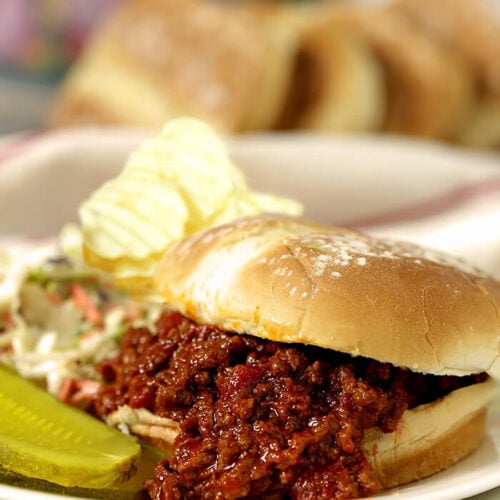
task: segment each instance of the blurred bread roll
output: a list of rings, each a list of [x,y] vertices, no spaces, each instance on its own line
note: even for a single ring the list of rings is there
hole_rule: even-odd
[[[354,132],[377,130],[381,125],[385,103],[385,92],[383,70],[371,48],[353,29],[332,19],[325,21],[321,19],[312,22],[303,31],[292,83],[280,123],[280,128],[295,128],[315,130],[330,130]]]
[[[317,2],[294,2],[287,0],[250,0],[246,2],[242,0],[238,3],[244,8],[252,12],[260,17],[264,17],[281,24],[286,25],[293,30],[300,36],[302,32],[308,28],[318,17],[319,11]],[[207,0],[210,1],[225,1],[223,0]]]
[[[189,115],[204,119],[222,131],[236,131],[268,128],[273,125],[280,110],[289,84],[296,43],[295,31],[285,23],[279,23],[271,16],[266,16],[238,6],[200,0],[130,0],[118,8],[94,35],[84,53],[65,82],[56,100],[49,124],[55,126],[65,126],[86,123],[126,124],[140,126],[160,127],[169,119],[182,115]]]
[[[461,56],[471,68],[484,91],[500,96],[500,5],[491,0],[396,0],[389,4],[389,9],[407,18],[414,25],[424,32],[429,37],[446,45]]]
[[[500,145],[500,5],[491,0],[472,1],[468,0],[397,0],[388,6],[391,11],[403,16],[435,42],[445,46],[464,62],[474,83],[475,97],[475,105],[469,119],[456,138],[459,142],[471,146],[484,147]]]
[[[462,144],[473,147],[496,147],[500,146],[500,98],[491,96],[485,96],[479,101],[467,126],[463,131],[459,139]]]
[[[470,110],[473,95],[471,79],[460,59],[445,48],[433,43],[428,37],[402,18],[380,9],[374,8],[344,12],[341,18],[347,23],[356,28],[360,36],[364,37],[372,48],[384,69],[386,92],[386,107],[382,127],[385,131],[433,138],[446,139],[452,137],[465,121]]]

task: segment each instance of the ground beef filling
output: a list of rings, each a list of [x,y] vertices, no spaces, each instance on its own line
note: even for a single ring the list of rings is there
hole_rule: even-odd
[[[131,329],[123,336],[120,355],[100,365],[105,382],[94,403],[94,411],[101,417],[126,404],[136,408],[146,408],[158,415],[171,418],[180,423],[181,431],[174,444],[174,453],[170,460],[160,462],[155,469],[154,478],[145,486],[153,499],[313,499],[354,498],[373,495],[382,489],[360,447],[364,430],[377,425],[385,432],[393,432],[402,414],[407,408],[436,399],[456,388],[474,382],[473,378],[424,376],[371,360],[356,358],[315,347],[266,341],[252,336],[231,334],[212,326],[198,325],[175,313],[165,313],[158,322],[159,333],[153,336],[147,329]]]

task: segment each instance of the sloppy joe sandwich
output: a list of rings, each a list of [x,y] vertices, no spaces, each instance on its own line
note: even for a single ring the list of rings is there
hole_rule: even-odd
[[[377,239],[350,230],[334,228],[283,216],[261,216],[241,219],[195,233],[168,249],[156,270],[155,283],[166,304],[155,333],[145,328],[130,329],[123,337],[119,355],[100,364],[104,381],[93,403],[93,412],[114,425],[124,427],[164,450],[167,458],[158,464],[147,488],[152,498],[295,498],[354,498],[373,495],[381,490],[423,478],[446,468],[470,454],[483,439],[487,405],[494,391],[493,379],[499,376],[500,282],[454,258],[412,245]]]

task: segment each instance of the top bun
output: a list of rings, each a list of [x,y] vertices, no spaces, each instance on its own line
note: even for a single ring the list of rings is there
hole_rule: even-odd
[[[376,239],[354,231],[330,227],[285,217],[264,216],[256,218],[242,219],[198,233],[172,247],[163,257],[155,277],[156,285],[168,304],[199,322],[213,324],[225,330],[246,333],[275,341],[304,343],[371,358],[422,373],[461,375],[486,371],[496,378],[500,376],[499,346],[500,332],[500,282],[457,259],[412,244]]]

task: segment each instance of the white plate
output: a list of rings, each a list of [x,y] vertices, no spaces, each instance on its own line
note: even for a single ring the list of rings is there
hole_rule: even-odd
[[[489,186],[500,179],[500,160],[498,156],[472,153],[428,143],[384,138],[313,137],[294,135],[282,137],[246,137],[230,141],[233,156],[246,172],[252,185],[256,188],[293,196],[304,202],[309,217],[332,223],[347,223],[369,218],[375,214],[404,209],[405,205],[415,205],[433,196],[459,189],[466,183]],[[22,236],[36,237],[54,235],[65,222],[77,219],[77,208],[81,200],[98,185],[119,171],[127,154],[148,133],[131,131],[101,130],[88,130],[18,139],[0,149],[0,238]],[[500,398],[491,410],[486,437],[481,446],[469,457],[443,473],[385,494],[378,498],[442,500],[464,498],[484,492],[478,499],[491,500],[500,498],[500,480]],[[0,500],[41,500],[70,498],[0,485]],[[466,204],[479,194],[475,189],[460,201]],[[489,231],[500,233],[500,222]]]

